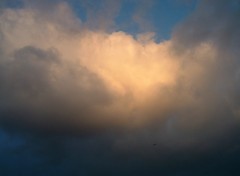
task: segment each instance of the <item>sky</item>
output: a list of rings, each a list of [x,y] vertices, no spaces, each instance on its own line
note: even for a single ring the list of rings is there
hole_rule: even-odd
[[[0,7],[0,175],[7,176],[54,176],[93,176],[97,175],[110,176],[159,176],[214,176],[239,175],[240,151],[240,63],[239,59],[240,53],[240,0],[82,0],[0,0]]]

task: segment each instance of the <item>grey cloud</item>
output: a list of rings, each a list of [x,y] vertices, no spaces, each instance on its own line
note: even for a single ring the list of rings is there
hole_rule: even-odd
[[[237,30],[239,25],[239,19],[238,21],[239,13],[239,1],[230,1],[222,0],[217,2],[213,1],[199,1],[199,4],[195,12],[184,22],[179,25],[173,34],[173,38],[180,42],[176,44],[185,48],[191,48],[203,42],[213,42],[214,45],[225,45],[221,47],[227,47],[227,49],[234,49],[239,40],[239,30]]]
[[[151,0],[147,1],[143,1],[143,0],[141,1],[136,1],[135,3],[137,4],[137,8],[135,10],[135,14],[134,12],[132,19],[133,17],[133,21],[135,21],[138,25],[141,32],[152,31],[153,31],[154,28],[152,23],[147,20],[148,12],[151,11],[152,7],[153,7],[155,2]]]
[[[120,10],[121,6],[122,0],[110,1],[112,0],[93,1],[95,0],[86,1],[88,0],[82,0],[84,1],[80,1],[80,3],[84,8],[86,12],[86,16],[87,20],[86,21],[86,25],[93,30],[104,30],[102,31],[108,30],[112,31],[115,27],[114,19],[118,14]]]
[[[73,131],[77,130],[74,126],[78,127],[81,126],[88,121],[87,116],[92,116],[91,109],[91,105],[102,103],[108,103],[109,99],[101,80],[98,79],[97,76],[91,73],[86,68],[79,68],[76,71],[73,67],[66,71],[66,77],[60,79],[54,74],[53,67],[61,65],[60,56],[53,50],[46,51],[30,46],[29,47],[25,47],[14,52],[13,57],[8,59],[12,61],[1,64],[1,75],[0,79],[1,85],[1,119],[2,125],[10,125],[9,128],[11,128],[11,122],[15,126],[30,128],[38,130],[42,128],[47,131],[59,131],[58,127],[64,131],[65,125],[67,125],[65,130],[73,128]],[[86,89],[84,84],[89,84],[90,86]],[[81,83],[76,83],[76,79],[83,82]],[[79,116],[81,120],[78,122]],[[75,124],[79,122],[79,126]],[[99,85],[96,88],[95,85]]]

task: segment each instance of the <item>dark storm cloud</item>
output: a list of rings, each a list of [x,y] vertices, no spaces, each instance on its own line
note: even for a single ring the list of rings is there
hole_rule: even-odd
[[[90,112],[89,107],[89,103],[92,104],[104,103],[108,102],[108,95],[104,95],[104,87],[99,79],[85,68],[79,68],[78,71],[69,69],[66,74],[73,80],[60,80],[64,82],[59,83],[61,87],[56,88],[54,83],[58,81],[54,74],[53,69],[54,66],[58,66],[61,62],[57,53],[54,49],[45,51],[31,46],[29,46],[16,50],[10,58],[3,58],[11,61],[1,62],[1,75],[0,80],[1,86],[0,90],[1,102],[1,126],[9,128],[29,128],[34,131],[38,130],[51,132],[56,130],[59,131],[70,130],[78,123],[76,117],[82,116],[82,120],[80,126],[88,122],[87,121],[86,116],[93,116],[94,113]],[[87,89],[80,85],[80,86],[76,84],[74,78],[79,80],[89,84],[98,85],[98,87],[90,87]],[[75,99],[73,98],[73,94],[76,94]],[[72,87],[68,87],[70,83]]]
[[[240,71],[239,54],[239,23],[240,1],[222,1],[200,1],[196,11],[175,29],[172,39],[167,43],[158,44],[148,39],[143,43],[133,39],[124,33],[104,33],[103,30],[94,32],[85,27],[75,17],[66,3],[52,3],[52,11],[45,10],[44,5],[30,5],[21,11],[13,10],[2,12],[0,24],[0,119],[1,125],[0,140],[1,146],[0,173],[4,175],[120,175],[178,175],[182,176],[199,175],[239,175],[238,168],[240,152],[239,129],[240,115],[239,86]],[[107,16],[116,15],[119,3],[112,11],[106,12]],[[156,74],[159,76],[152,81],[160,81],[159,85],[147,82]],[[99,21],[108,28],[111,23]],[[125,67],[126,60],[131,67]],[[117,65],[111,60],[116,58]],[[136,75],[141,75],[140,82]],[[143,61],[147,55],[148,62]],[[108,22],[114,18],[106,18]],[[159,63],[161,67],[153,67]],[[46,12],[43,16],[40,12]],[[135,73],[134,77],[129,73]]]

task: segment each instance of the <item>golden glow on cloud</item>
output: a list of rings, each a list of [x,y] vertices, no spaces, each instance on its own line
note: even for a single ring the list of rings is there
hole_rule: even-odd
[[[177,62],[169,56],[167,48],[169,44],[167,42],[159,44],[157,44],[151,41],[147,44],[143,44],[137,41],[130,36],[122,32],[118,32],[111,34],[104,34],[92,33],[90,39],[87,37],[82,40],[79,51],[80,61],[85,67],[101,76],[104,80],[110,89],[119,95],[124,95],[128,93],[133,94],[136,99],[140,99],[149,93],[153,92],[155,87],[162,85],[174,85],[177,68]],[[86,47],[81,47],[87,43],[93,43]]]
[[[0,24],[4,38],[4,52],[8,55],[24,48],[30,46],[46,51],[54,52],[57,58],[57,63],[45,66],[47,70],[45,78],[48,82],[47,88],[52,89],[58,94],[71,109],[75,108],[77,109],[86,108],[89,112],[82,114],[84,112],[76,112],[77,116],[91,116],[88,123],[100,123],[116,121],[123,121],[124,125],[141,124],[153,118],[162,118],[165,113],[170,109],[177,109],[179,106],[188,105],[196,101],[191,86],[195,87],[195,80],[197,85],[205,85],[205,81],[204,74],[208,64],[214,64],[215,53],[212,45],[206,43],[188,53],[177,55],[173,49],[174,40],[164,41],[158,44],[153,40],[154,34],[148,33],[139,35],[135,38],[127,33],[121,32],[108,33],[100,30],[93,31],[82,25],[81,21],[75,17],[68,6],[64,3],[58,5],[53,13],[43,15],[37,9],[26,9],[4,10],[0,18]],[[183,81],[179,89],[179,81]],[[78,119],[81,122],[87,120]]]

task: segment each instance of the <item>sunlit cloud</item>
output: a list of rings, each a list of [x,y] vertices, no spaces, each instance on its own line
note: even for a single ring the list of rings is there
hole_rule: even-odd
[[[124,32],[105,32],[101,30],[91,30],[78,19],[66,3],[59,3],[52,11],[48,11],[43,15],[41,10],[32,7],[20,9],[5,9],[1,16],[1,32],[3,37],[2,44],[3,50],[1,67],[6,68],[1,80],[3,87],[6,91],[2,96],[11,98],[7,103],[10,109],[16,106],[18,110],[38,114],[23,118],[31,121],[35,118],[46,123],[50,121],[59,124],[58,116],[62,116],[60,121],[68,121],[81,129],[83,124],[88,123],[87,128],[101,124],[100,126],[116,125],[131,126],[148,124],[156,120],[164,119],[171,114],[186,108],[190,111],[196,108],[194,115],[189,114],[184,116],[206,121],[210,109],[215,104],[208,104],[222,96],[216,92],[219,86],[213,85],[215,69],[217,63],[218,51],[212,43],[207,41],[190,50],[186,49],[179,54],[175,39],[158,43],[154,41],[154,34],[150,33],[141,34],[136,38]],[[198,112],[202,107],[205,115]],[[210,102],[208,96],[213,96]],[[49,105],[49,101],[56,101]],[[42,118],[43,114],[47,116]]]

